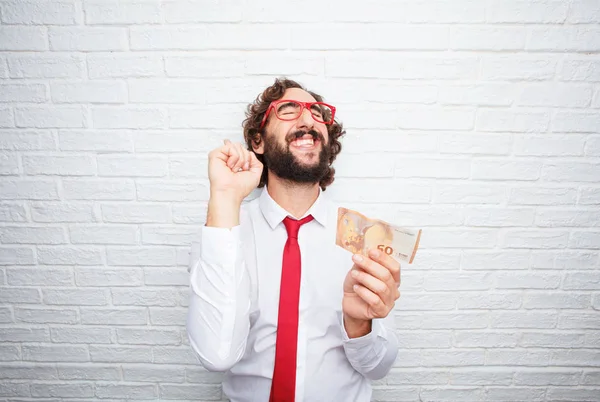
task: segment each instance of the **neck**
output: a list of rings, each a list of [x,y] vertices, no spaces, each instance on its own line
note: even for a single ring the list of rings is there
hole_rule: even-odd
[[[310,208],[314,203],[318,197],[320,192],[318,183],[301,183],[286,181],[273,174],[269,170],[268,175],[268,183],[267,190],[271,198],[291,215],[297,219],[301,218]]]

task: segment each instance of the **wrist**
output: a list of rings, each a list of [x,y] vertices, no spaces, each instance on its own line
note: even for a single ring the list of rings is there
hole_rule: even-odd
[[[242,200],[235,193],[226,191],[211,191],[211,193],[208,204],[207,217],[206,226],[221,227],[231,228],[235,226],[239,225],[239,213]]]
[[[349,338],[356,338],[364,336],[370,333],[372,329],[372,320],[368,320],[356,319],[351,317],[344,313],[343,317],[343,321],[344,327]]]

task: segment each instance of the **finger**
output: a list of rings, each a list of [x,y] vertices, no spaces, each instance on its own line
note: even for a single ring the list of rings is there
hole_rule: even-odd
[[[236,164],[239,160],[240,156],[234,144],[230,143],[231,144],[226,145],[227,149],[227,155],[229,156],[227,160],[227,165],[230,169],[234,170],[235,163]]]
[[[372,275],[382,281],[388,284],[394,282],[394,279],[389,269],[388,269],[377,262],[368,257],[365,257],[359,254],[354,254],[353,259],[354,263],[366,272]]]
[[[235,144],[234,145],[235,149],[239,156],[238,160],[233,167],[233,170],[236,171],[242,170],[243,167],[246,161],[245,156],[245,152],[241,145],[242,144],[237,143]]]
[[[401,264],[397,261],[391,256],[377,249],[373,249],[369,251],[369,256],[375,261],[389,270],[393,277],[396,284],[399,286],[401,282],[400,274],[401,268]]]
[[[250,158],[249,169],[253,171],[261,171],[263,167],[262,163],[259,161],[255,153],[251,151],[249,151],[250,155]]]
[[[369,307],[368,311],[368,315],[372,318],[383,317],[387,315],[388,308],[378,295],[377,295],[365,287],[357,284],[353,288],[356,293]]]
[[[391,294],[390,289],[387,284],[371,275],[367,273],[356,270],[352,270],[351,274],[356,280],[358,282],[364,286],[372,292],[378,295],[383,298],[383,297],[388,298]]]

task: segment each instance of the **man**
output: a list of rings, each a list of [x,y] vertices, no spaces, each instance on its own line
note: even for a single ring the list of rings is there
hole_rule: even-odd
[[[209,153],[210,196],[206,223],[201,229],[200,247],[191,253],[190,300],[187,327],[191,345],[203,365],[210,371],[226,371],[223,388],[230,401],[370,401],[371,395],[370,380],[380,379],[388,373],[397,356],[398,342],[393,327],[393,307],[399,296],[400,266],[393,258],[376,250],[369,256],[352,255],[335,244],[337,208],[326,199],[324,189],[333,182],[334,170],[331,165],[342,148],[339,139],[344,133],[341,124],[335,121],[335,108],[323,102],[319,95],[306,91],[294,80],[278,80],[249,106],[244,126],[245,146],[228,142]],[[263,188],[260,196],[249,202],[242,202],[256,187]]]

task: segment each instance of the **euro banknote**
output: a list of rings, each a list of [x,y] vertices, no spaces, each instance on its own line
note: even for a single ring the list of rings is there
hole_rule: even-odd
[[[361,254],[366,256],[371,249],[375,248],[380,250],[391,256],[399,262],[407,262],[411,265],[418,250],[422,229],[414,229],[402,228],[377,219],[370,218],[356,211],[341,207],[338,210],[336,240],[337,245],[355,254]]]

